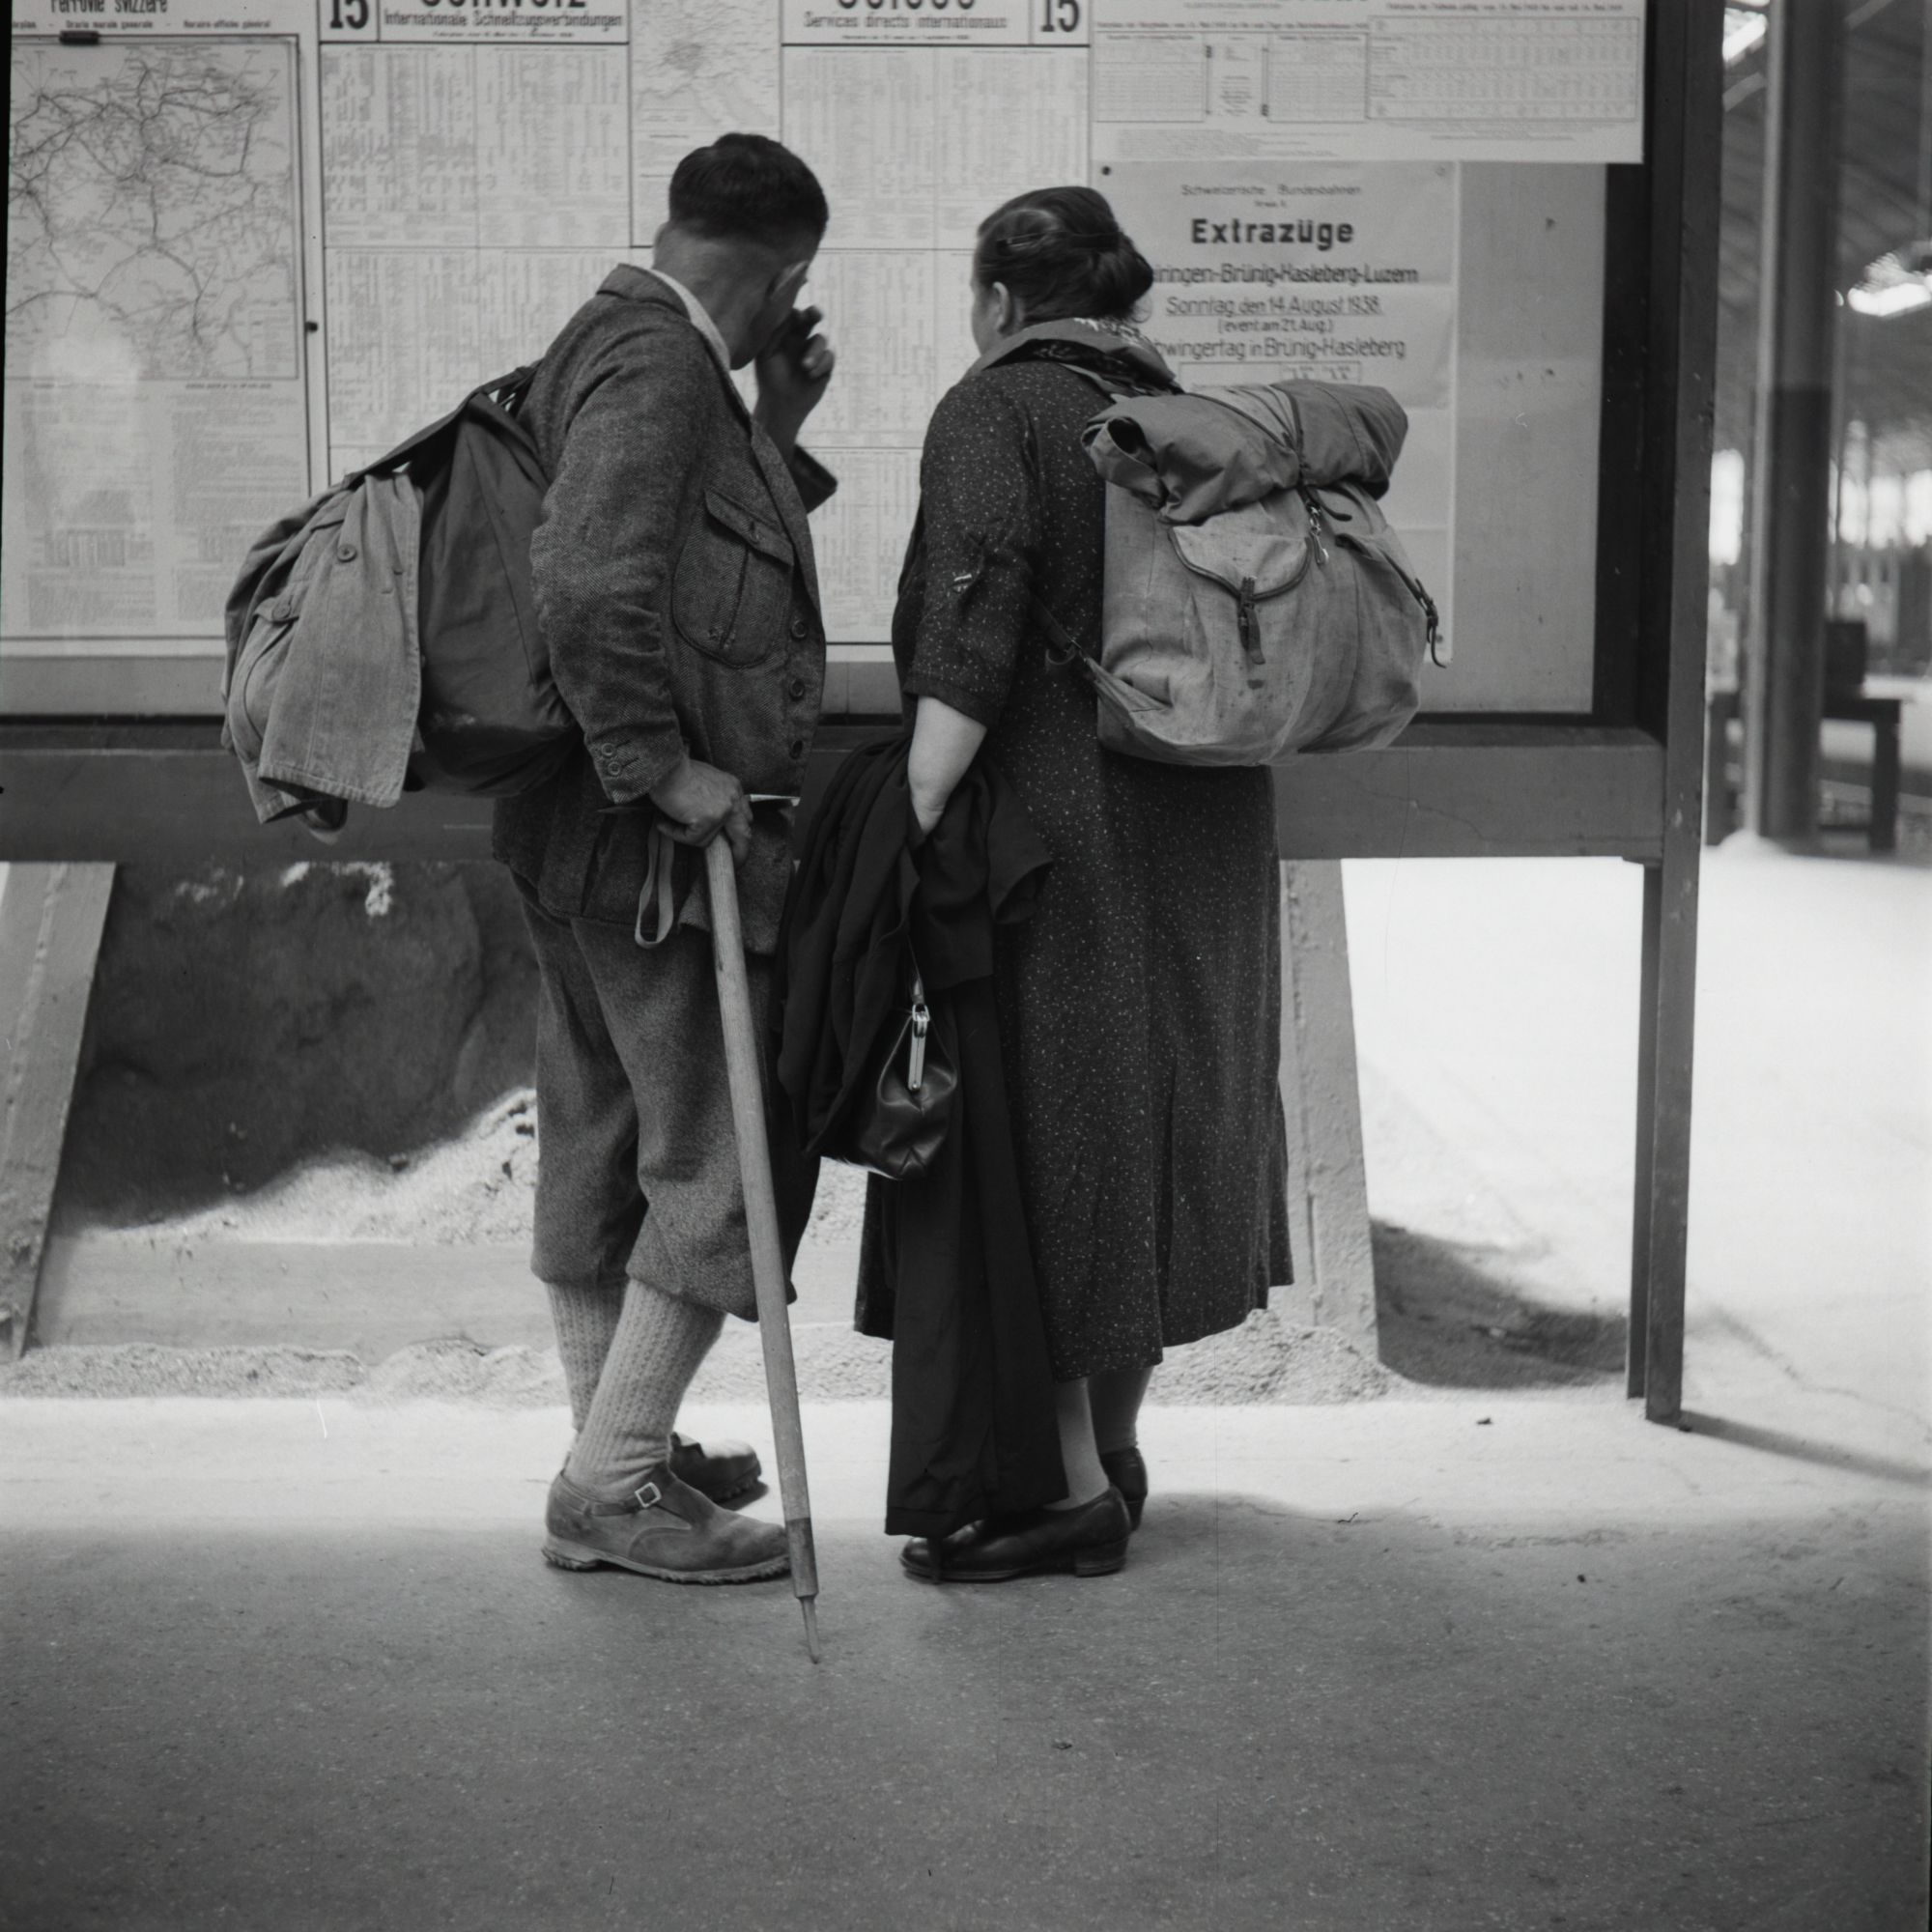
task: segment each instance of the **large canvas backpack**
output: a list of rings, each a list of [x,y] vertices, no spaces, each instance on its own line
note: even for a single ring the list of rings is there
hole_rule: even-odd
[[[555,688],[536,616],[528,553],[549,483],[534,442],[516,413],[535,370],[529,366],[474,389],[455,410],[270,527],[251,550],[228,601],[227,734],[250,770],[260,811],[278,786],[294,810],[318,794],[384,806],[407,786],[491,795],[521,791],[549,773],[573,741],[577,727]],[[376,769],[355,749],[392,744],[400,728],[405,752]],[[298,715],[292,731],[277,706]]]
[[[1083,441],[1107,489],[1103,615],[1097,648],[1081,648],[1043,606],[1037,606],[1062,659],[1078,666],[1097,694],[1099,738],[1109,749],[1165,762],[1198,765],[1262,765],[1294,753],[1365,749],[1388,743],[1416,713],[1423,660],[1448,661],[1434,604],[1379,506],[1406,432],[1406,415],[1385,389],[1295,381],[1119,399],[1088,423]]]

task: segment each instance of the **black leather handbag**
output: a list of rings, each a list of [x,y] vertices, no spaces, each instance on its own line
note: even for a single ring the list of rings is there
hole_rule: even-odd
[[[957,1059],[950,1013],[943,1007],[937,1015],[926,1004],[922,977],[913,964],[909,1007],[883,1058],[879,1072],[854,1116],[843,1151],[831,1155],[892,1179],[915,1178],[927,1172],[943,1145],[952,1113],[957,1084]]]

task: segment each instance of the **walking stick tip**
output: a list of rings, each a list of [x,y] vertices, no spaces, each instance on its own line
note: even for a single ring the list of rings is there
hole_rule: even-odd
[[[806,1628],[808,1650],[810,1661],[815,1664],[821,1661],[821,1657],[815,1612],[815,1603],[808,1598],[800,1601]]]

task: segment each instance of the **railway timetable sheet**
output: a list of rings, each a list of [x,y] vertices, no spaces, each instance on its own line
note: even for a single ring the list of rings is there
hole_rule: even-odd
[[[1559,545],[1593,509],[1603,164],[1641,158],[1642,0],[18,0],[13,11],[1,640],[12,659],[218,658],[221,600],[245,545],[271,516],[450,407],[469,385],[533,358],[616,260],[646,261],[678,157],[729,128],[780,135],[819,172],[833,217],[810,288],[839,351],[838,376],[807,433],[841,484],[814,524],[830,638],[856,646],[885,639],[930,409],[974,359],[966,314],[974,229],[998,202],[1027,187],[1086,180],[1105,191],[1156,270],[1145,327],[1190,384],[1303,375],[1384,384],[1410,412],[1411,437],[1389,511],[1460,630],[1458,669],[1432,703],[1563,710],[1588,704],[1587,662],[1538,651],[1512,610],[1576,597],[1554,579],[1496,578],[1484,525],[1518,508]]]

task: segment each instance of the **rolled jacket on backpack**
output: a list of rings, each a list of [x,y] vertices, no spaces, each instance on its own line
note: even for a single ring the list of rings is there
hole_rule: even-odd
[[[1379,387],[1299,381],[1122,400],[1095,416],[1086,429],[1084,441],[1098,474],[1152,508],[1166,524],[1194,525],[1290,488],[1354,482],[1375,498],[1384,495],[1406,437],[1407,415],[1390,392]]]
[[[393,806],[402,794],[415,733],[421,684],[417,600],[420,498],[407,474],[372,474],[324,493],[268,529],[249,552],[226,609],[225,729],[262,823],[303,810],[322,797],[377,807]]]

